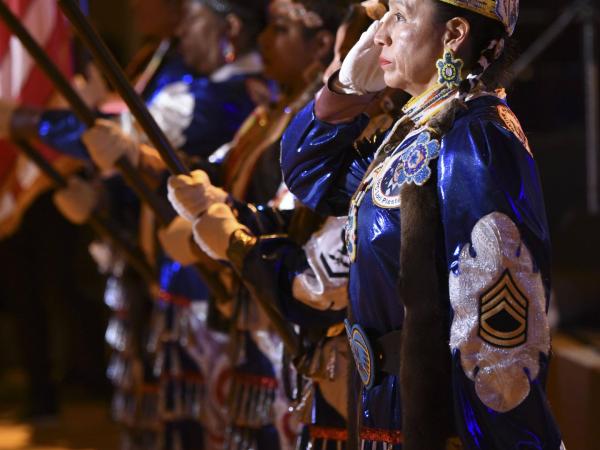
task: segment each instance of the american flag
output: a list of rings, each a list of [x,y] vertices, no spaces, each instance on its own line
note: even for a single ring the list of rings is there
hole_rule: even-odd
[[[7,142],[0,141],[0,239],[17,230],[22,214],[39,194],[50,187],[49,181],[39,173],[36,167]],[[54,95],[54,87],[37,66],[28,53],[4,25],[0,21],[0,98],[14,99],[26,105],[45,106],[51,101]],[[34,38],[43,48],[63,73],[68,76],[72,73],[71,38],[68,26],[57,5],[56,0],[0,0],[4,2],[22,22]],[[73,163],[49,149],[43,149],[43,153],[60,171],[69,171]]]

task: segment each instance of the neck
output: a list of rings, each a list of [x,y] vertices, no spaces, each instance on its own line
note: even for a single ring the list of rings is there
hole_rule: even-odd
[[[445,106],[445,104],[457,96],[457,89],[453,88],[448,88],[438,83],[436,83],[427,90],[423,92],[418,96],[414,97],[404,106],[403,111],[406,118],[411,120],[416,126],[420,126],[425,123]]]
[[[281,85],[281,91],[283,95],[286,99],[291,100],[299,96],[304,91],[308,84],[306,80],[302,77],[298,77],[298,79],[292,81]]]

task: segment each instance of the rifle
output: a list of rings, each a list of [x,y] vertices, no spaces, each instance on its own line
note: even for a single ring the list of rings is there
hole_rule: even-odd
[[[89,127],[93,125],[95,120],[95,114],[85,103],[60,71],[4,2],[0,2],[0,16],[9,29],[14,33],[36,62],[68,102],[79,119]],[[92,228],[103,236],[107,236],[123,253],[132,267],[136,269],[144,279],[155,279],[154,271],[145,260],[141,251],[129,243],[119,234],[117,225],[98,214],[93,214],[89,221]],[[23,152],[59,187],[67,187],[67,182],[35,149],[32,145],[23,139],[19,139],[16,143]],[[128,174],[127,178],[138,195],[151,197],[153,193],[144,183],[126,158],[121,158],[118,164],[123,171]]]

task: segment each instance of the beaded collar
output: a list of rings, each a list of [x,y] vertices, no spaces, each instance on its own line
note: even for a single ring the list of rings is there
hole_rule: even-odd
[[[440,84],[433,86],[423,93],[418,96],[412,98],[402,109],[404,115],[403,119],[412,121],[416,127],[422,126],[447,105],[452,99],[456,97],[458,93],[458,89],[450,89]]]

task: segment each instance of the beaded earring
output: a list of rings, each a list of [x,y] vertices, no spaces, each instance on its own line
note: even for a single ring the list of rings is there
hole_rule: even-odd
[[[445,49],[443,58],[437,60],[436,64],[439,77],[438,82],[443,85],[451,89],[459,86],[463,80],[461,74],[464,63],[462,59],[458,58],[455,59],[454,54],[451,49]]]
[[[226,62],[227,63],[231,63],[235,61],[237,56],[233,45],[229,40],[225,40],[221,42],[221,52]]]

